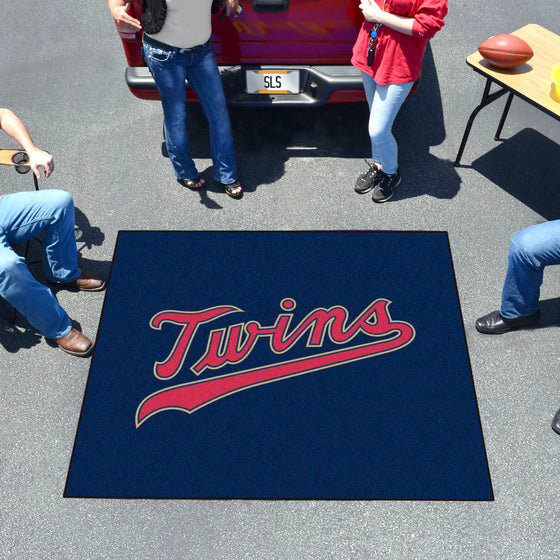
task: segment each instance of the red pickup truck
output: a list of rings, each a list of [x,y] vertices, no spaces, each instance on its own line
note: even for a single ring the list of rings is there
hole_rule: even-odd
[[[242,4],[242,13],[236,18],[224,18],[218,13],[214,13],[212,41],[229,105],[257,106],[288,105],[296,107],[321,105],[328,103],[365,101],[360,73],[350,65],[351,51],[363,18],[357,0],[244,0]],[[126,71],[126,82],[132,93],[141,99],[159,99],[158,92],[141,53],[142,33],[126,33],[117,26],[129,65]],[[134,0],[127,5],[131,15],[140,20],[142,0]]]

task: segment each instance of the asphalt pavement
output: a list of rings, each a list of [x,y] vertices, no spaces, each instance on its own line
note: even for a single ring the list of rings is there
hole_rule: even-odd
[[[554,559],[559,557],[560,438],[549,425],[560,404],[559,356],[560,278],[555,268],[547,269],[541,293],[543,327],[492,337],[477,334],[473,321],[498,307],[512,233],[529,225],[559,218],[560,123],[516,98],[500,141],[493,140],[504,99],[483,110],[476,121],[460,167],[452,166],[468,116],[482,96],[484,80],[467,67],[464,60],[487,37],[536,23],[560,34],[557,0],[481,4],[474,0],[452,3],[444,30],[436,36],[426,56],[422,88],[403,108],[394,129],[400,145],[402,185],[392,201],[379,206],[353,192],[354,178],[365,169],[368,147],[366,106],[337,105],[314,109],[231,109],[231,114],[241,175],[246,191],[242,200],[233,200],[212,184],[204,193],[189,192],[174,180],[168,160],[161,155],[161,104],[135,99],[125,86],[125,57],[105,2],[67,3],[55,0],[44,6],[26,0],[3,7],[0,41],[0,105],[12,109],[26,124],[37,144],[55,155],[55,173],[40,186],[61,188],[73,194],[77,210],[78,242],[82,264],[108,275],[118,230],[400,230],[448,232],[495,500],[490,502],[101,500],[62,498],[91,359],[76,359],[59,351],[19,320],[14,329],[0,318],[0,405],[2,409],[0,464],[0,558],[82,559],[105,558],[314,559],[318,558],[455,559],[471,558]],[[87,336],[96,337],[104,294],[60,291],[56,297]],[[195,106],[188,117],[195,156],[202,172],[208,175],[211,164],[206,123]],[[32,188],[31,177],[3,169],[0,177],[2,193]],[[349,274],[348,281],[358,287],[366,280]],[[32,270],[40,277],[40,265],[31,262]],[[15,145],[4,135],[2,147]],[[413,431],[415,410],[409,412]]]

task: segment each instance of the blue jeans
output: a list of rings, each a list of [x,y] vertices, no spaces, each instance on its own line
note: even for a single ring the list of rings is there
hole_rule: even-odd
[[[236,160],[229,116],[222,83],[211,44],[209,40],[205,45],[188,50],[170,47],[170,49],[156,48],[146,43],[143,44],[143,53],[161,97],[164,116],[164,127],[167,150],[173,166],[175,175],[180,179],[195,180],[198,176],[196,166],[189,154],[190,148],[186,127],[186,78],[197,96],[209,124],[211,152],[214,170],[214,178],[221,183],[230,184],[237,180]]]
[[[400,84],[378,85],[369,74],[362,72],[362,78],[367,101],[370,109],[370,115],[368,129],[371,141],[372,151],[372,157],[374,161],[381,164],[381,169],[388,174],[396,173],[398,166],[398,149],[396,141],[392,133],[392,127],[399,110],[410,92],[414,82]]]
[[[26,317],[31,325],[48,338],[60,338],[71,330],[71,321],[54,296],[51,290],[37,281],[29,271],[23,258],[16,254],[12,247],[43,233],[42,252],[45,274],[52,282],[71,282],[80,276],[81,271],[77,263],[77,252],[74,228],[75,220],[73,200],[69,194],[60,190],[44,190],[9,194],[0,198],[0,295]]]
[[[515,233],[510,244],[507,272],[502,293],[502,301],[500,312],[504,318],[511,319],[534,314],[538,309],[538,303],[543,276],[544,268],[550,265],[560,264],[560,220],[556,220],[528,227]]]

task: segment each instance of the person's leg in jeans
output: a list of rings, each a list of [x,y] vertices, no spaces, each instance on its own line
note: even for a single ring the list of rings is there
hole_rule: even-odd
[[[167,151],[173,166],[175,176],[179,179],[188,180],[196,180],[199,176],[194,162],[189,154],[190,146],[186,128],[186,117],[187,113],[186,98],[186,86],[187,70],[192,61],[192,54],[187,53],[182,54],[175,50],[167,51],[143,44],[143,53],[160,95],[164,116],[164,128]]]
[[[544,269],[547,266],[560,264],[560,220],[555,220],[523,229],[514,235],[510,244],[507,272],[502,293],[502,299],[500,314],[506,319],[513,319],[532,315],[538,311],[538,304]]]
[[[410,92],[413,83],[381,85],[377,84],[369,74],[362,73],[364,87],[370,110],[370,115],[368,127],[372,148],[372,158],[380,167],[383,172],[389,175],[396,174],[398,166],[398,149],[396,141],[392,133],[392,127],[399,110]]]
[[[187,76],[189,83],[199,100],[209,124],[211,152],[213,163],[215,180],[224,184],[231,184],[237,180],[236,160],[230,120],[221,78],[216,62],[212,47],[209,42],[204,48],[196,52],[196,61],[189,67]]]
[[[58,282],[69,282],[79,277],[81,272],[77,264],[77,254],[74,230],[74,209],[71,196],[63,191],[55,190],[46,190],[11,194],[4,196],[0,201],[0,295],[23,314],[33,326],[47,338],[59,339],[71,330],[71,321],[52,293],[50,289],[38,282],[30,273],[23,258],[19,256],[13,251],[12,246],[24,242],[44,232],[44,240],[42,246],[46,275],[52,280]]]

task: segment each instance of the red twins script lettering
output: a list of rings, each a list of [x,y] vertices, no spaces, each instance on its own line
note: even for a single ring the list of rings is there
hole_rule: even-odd
[[[347,310],[339,305],[326,309],[320,308],[312,311],[296,326],[290,330],[293,313],[280,313],[272,326],[262,326],[256,320],[210,331],[205,353],[190,368],[197,376],[207,369],[218,369],[226,365],[238,364],[248,357],[259,340],[267,338],[271,351],[275,354],[282,354],[288,351],[307,334],[307,347],[321,348],[326,335],[336,345],[345,345],[360,333],[375,339],[366,343],[246,370],[198,381],[173,386],[154,393],[142,401],[137,410],[136,419],[137,426],[158,412],[173,409],[190,413],[221,398],[249,388],[397,350],[409,344],[415,337],[414,327],[406,322],[392,321],[388,309],[390,300],[378,299],[372,303],[350,324]],[[163,324],[168,323],[179,325],[181,329],[170,354],[164,361],[154,363],[154,375],[160,380],[170,379],[180,371],[199,326],[241,310],[232,306],[219,306],[196,312],[176,311],[161,311],[150,320],[150,327],[160,331]],[[295,309],[296,304],[294,300],[287,298],[281,301],[282,310],[287,311]]]

